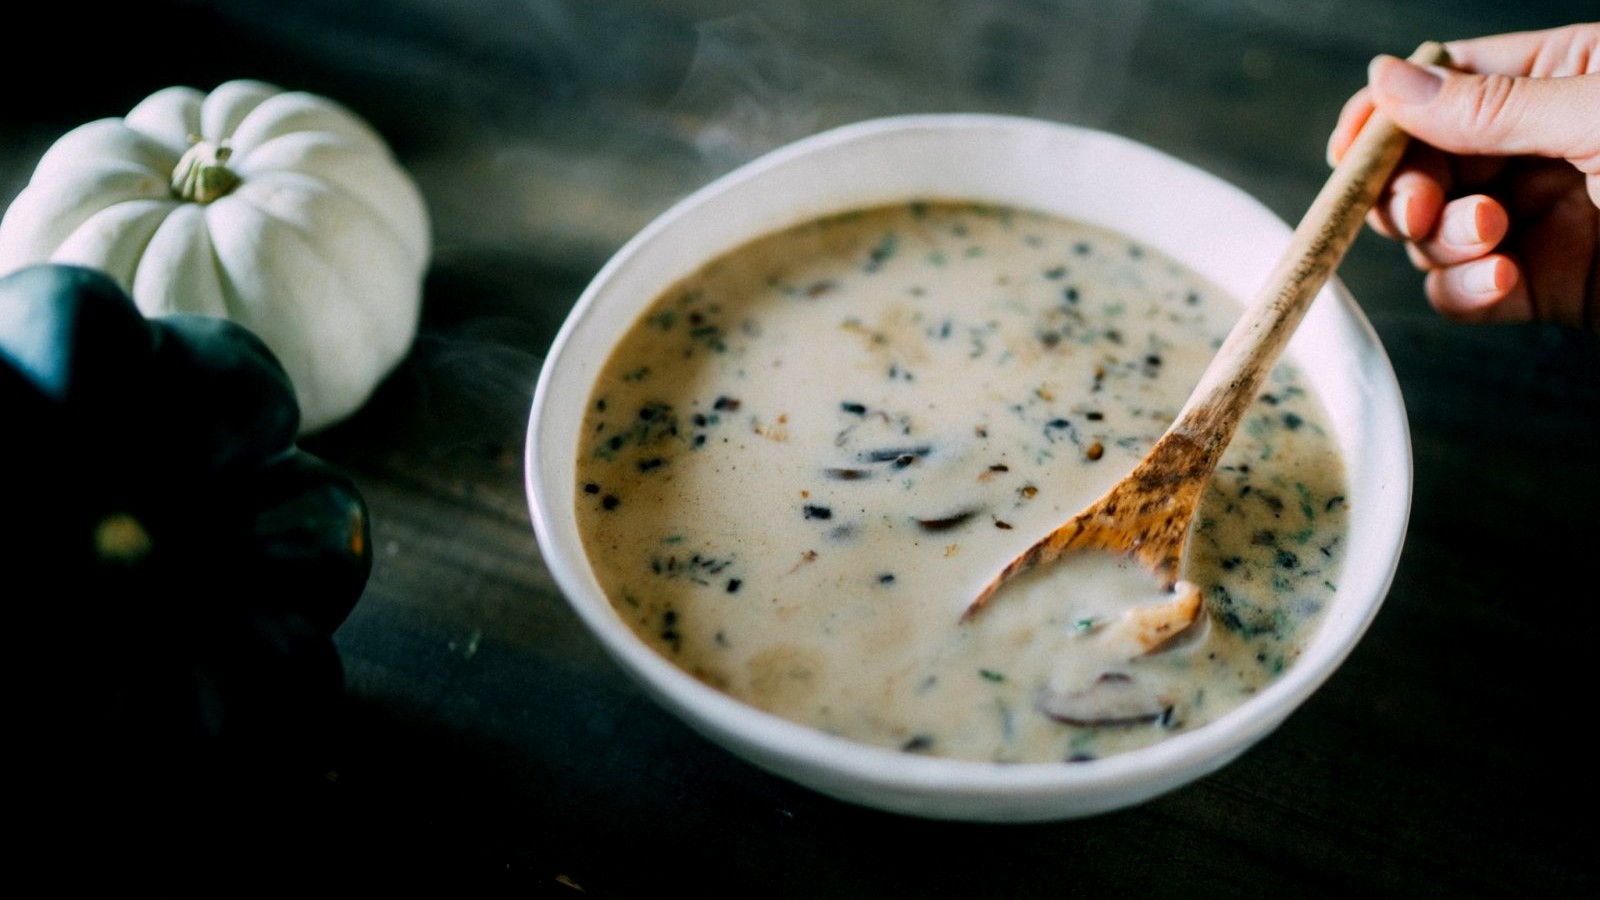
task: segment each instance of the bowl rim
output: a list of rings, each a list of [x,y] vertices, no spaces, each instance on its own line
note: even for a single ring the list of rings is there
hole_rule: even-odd
[[[1157,149],[1112,132],[1032,117],[984,113],[921,113],[868,119],[826,130],[771,151],[707,183],[665,209],[612,255],[580,294],[547,352],[534,391],[524,451],[524,481],[538,548],[557,587],[590,632],[639,685],[705,735],[770,770],[775,763],[802,770],[783,774],[829,792],[851,794],[855,787],[919,795],[1001,797],[1026,802],[1048,795],[1131,793],[1177,775],[1179,785],[1221,767],[1275,728],[1334,673],[1360,640],[1382,606],[1397,570],[1410,512],[1413,478],[1410,434],[1398,381],[1375,330],[1340,280],[1331,278],[1313,308],[1336,306],[1335,316],[1370,356],[1362,370],[1372,382],[1365,388],[1393,401],[1372,405],[1382,427],[1400,439],[1393,445],[1377,449],[1393,482],[1376,502],[1384,507],[1373,543],[1390,548],[1389,557],[1373,569],[1359,615],[1322,623],[1312,643],[1325,650],[1311,663],[1302,656],[1256,695],[1211,723],[1169,736],[1154,744],[1081,763],[995,763],[908,754],[830,735],[752,707],[699,681],[645,644],[614,611],[594,580],[574,526],[563,525],[571,510],[551,506],[551,498],[562,496],[539,461],[561,365],[615,277],[650,244],[720,197],[811,155],[894,134],[987,130],[1047,132],[1101,145],[1201,178],[1240,207],[1274,223],[1286,246],[1291,228],[1261,203],[1230,182]],[[811,217],[803,213],[789,217],[795,222]],[[661,279],[663,289],[680,275]]]

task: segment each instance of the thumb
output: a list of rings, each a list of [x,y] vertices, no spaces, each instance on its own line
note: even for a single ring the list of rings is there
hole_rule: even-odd
[[[1534,155],[1572,161],[1591,175],[1600,169],[1600,74],[1547,78],[1517,77],[1498,74],[1470,74],[1433,66],[1418,66],[1391,56],[1378,56],[1368,68],[1374,104],[1414,137],[1452,153],[1467,155]]]

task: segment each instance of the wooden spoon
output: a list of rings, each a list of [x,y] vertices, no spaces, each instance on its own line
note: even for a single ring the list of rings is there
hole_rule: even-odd
[[[1194,623],[1202,606],[1200,589],[1179,578],[1187,537],[1197,508],[1219,460],[1263,382],[1309,306],[1357,236],[1366,216],[1402,157],[1409,137],[1382,113],[1374,112],[1293,233],[1290,244],[1252,303],[1231,330],[1177,418],[1135,469],[1094,503],[1021,554],[978,594],[961,619],[968,622],[1014,576],[1075,551],[1096,550],[1127,555],[1151,571],[1173,599],[1133,610],[1108,628],[1110,639],[1126,642],[1137,652],[1153,651]],[[1426,41],[1409,57],[1413,63],[1445,65],[1450,60],[1442,44]]]

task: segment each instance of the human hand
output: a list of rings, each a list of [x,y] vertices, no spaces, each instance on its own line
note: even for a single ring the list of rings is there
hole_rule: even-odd
[[[1404,242],[1410,259],[1425,275],[1424,290],[1433,307],[1450,319],[1469,322],[1551,321],[1600,331],[1600,22],[1445,43],[1454,69],[1415,66],[1392,56],[1378,56],[1369,67],[1369,84],[1346,102],[1327,146],[1330,163],[1340,160],[1376,107],[1416,139],[1367,220],[1379,234]]]

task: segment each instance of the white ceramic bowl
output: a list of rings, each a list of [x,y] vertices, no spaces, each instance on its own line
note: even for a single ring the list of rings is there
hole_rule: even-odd
[[[618,663],[654,698],[710,739],[759,766],[845,801],[910,815],[977,821],[1039,821],[1088,815],[1144,801],[1215,771],[1269,733],[1333,673],[1358,641],[1380,607],[1397,565],[1409,510],[1412,478],[1409,438],[1401,396],[1386,355],[1366,319],[1337,281],[1319,295],[1287,351],[1321,395],[1346,461],[1352,512],[1346,565],[1327,617],[1299,660],[1259,694],[1217,720],[1145,748],[1084,763],[1002,765],[926,757],[859,745],[761,712],[705,685],[647,647],[614,612],[589,566],[575,520],[575,459],[582,416],[595,379],[613,345],[659,293],[711,259],[759,235],[826,214],[912,198],[963,199],[1031,208],[1118,230],[1175,258],[1245,301],[1288,243],[1290,228],[1262,205],[1230,184],[1156,150],[1111,134],[1025,118],[959,114],[895,117],[852,124],[783,147],[709,184],[662,214],[611,258],[582,295],[549,352],[534,396],[526,450],[526,473],[533,523],[545,563],[577,614]]]

